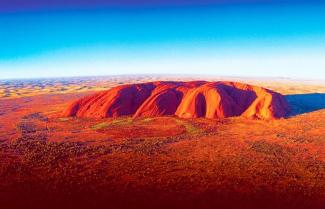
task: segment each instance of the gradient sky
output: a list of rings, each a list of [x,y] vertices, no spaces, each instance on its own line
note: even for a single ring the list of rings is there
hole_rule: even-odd
[[[291,78],[325,79],[325,5],[318,1],[288,0],[284,1],[276,0],[218,0],[189,1],[181,0],[159,0],[155,1],[143,0],[123,0],[118,2],[99,0],[90,1],[80,0],[59,0],[55,1],[45,0],[1,0],[0,5],[0,79],[7,78],[53,77],[70,76],[160,73],[193,74],[204,74],[234,76],[293,77]]]

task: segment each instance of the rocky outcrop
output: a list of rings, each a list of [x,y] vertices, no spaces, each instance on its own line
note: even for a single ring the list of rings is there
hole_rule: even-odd
[[[170,115],[174,115],[183,118],[197,118],[201,117],[210,118],[222,118],[240,116],[248,118],[265,119],[273,119],[285,117],[289,110],[288,105],[284,97],[280,94],[264,88],[235,82],[216,82],[192,81],[190,82],[154,82],[138,84],[122,85],[103,92],[97,93],[80,99],[74,102],[64,111],[63,115],[67,117],[70,116],[96,118],[116,117],[120,116],[131,115],[134,117],[152,117]]]

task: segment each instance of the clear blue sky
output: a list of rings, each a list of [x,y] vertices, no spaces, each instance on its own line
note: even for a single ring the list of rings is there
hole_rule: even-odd
[[[325,5],[315,1],[287,1],[283,4],[278,1],[255,1],[233,0],[230,5],[224,1],[203,1],[199,4],[194,1],[159,1],[155,3],[143,0],[136,4],[126,0],[117,4],[98,0],[91,4],[86,1],[58,1],[54,4],[33,0],[27,5],[19,4],[19,0],[0,3],[0,19],[0,78],[19,78],[71,76],[150,73],[209,74],[232,76],[263,76],[325,79]]]

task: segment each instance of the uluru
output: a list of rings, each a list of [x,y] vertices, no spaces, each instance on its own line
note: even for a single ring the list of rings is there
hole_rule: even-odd
[[[70,104],[62,114],[66,117],[75,117],[102,118],[125,116],[142,117],[173,116],[177,116],[181,118],[223,118],[241,116],[241,117],[257,119],[273,119],[282,118],[286,116],[289,110],[288,105],[283,95],[261,87],[235,82],[229,82],[221,81],[217,82],[197,81],[183,82],[160,81],[152,82],[117,86],[105,91],[93,94],[77,100]]]

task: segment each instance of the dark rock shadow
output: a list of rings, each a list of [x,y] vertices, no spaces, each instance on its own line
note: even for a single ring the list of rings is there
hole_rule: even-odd
[[[325,94],[323,93],[315,93],[311,94],[301,94],[289,95],[285,96],[287,101],[289,104],[291,110],[288,116],[294,116],[315,111],[323,109],[325,109]]]

